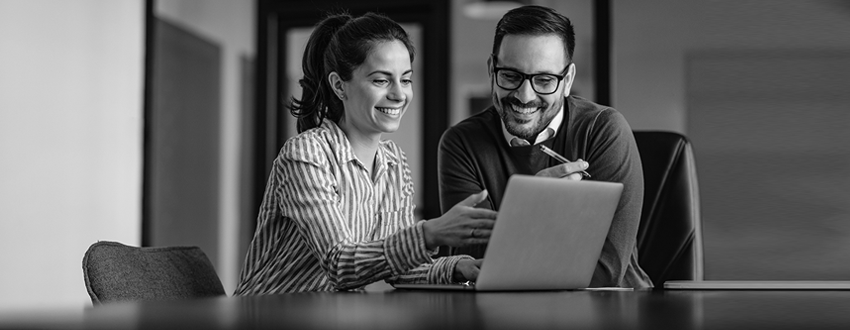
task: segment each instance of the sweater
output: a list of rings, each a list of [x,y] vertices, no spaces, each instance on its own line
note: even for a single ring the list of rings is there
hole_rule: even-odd
[[[588,171],[593,180],[622,183],[624,188],[590,284],[591,287],[618,287],[651,288],[653,283],[639,265],[636,238],[640,220],[644,189],[641,161],[632,131],[622,114],[610,107],[602,106],[576,96],[568,96],[564,104],[564,119],[555,136],[541,143],[573,161],[583,159],[589,163]],[[441,208],[444,213],[471,194],[487,189],[490,197],[478,206],[498,211],[509,177],[513,174],[524,174],[533,175],[542,169],[556,165],[558,161],[547,156],[534,146],[510,147],[503,134],[501,119],[495,108],[491,106],[483,111],[464,120],[446,131],[441,138],[438,155],[438,170]],[[469,247],[448,249],[450,254],[466,254],[478,258],[483,257],[487,245],[478,245]]]

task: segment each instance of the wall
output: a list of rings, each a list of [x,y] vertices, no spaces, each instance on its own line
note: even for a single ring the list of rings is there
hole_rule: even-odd
[[[626,115],[634,129],[660,129],[686,133],[694,143],[702,204],[707,279],[847,279],[850,268],[839,261],[850,247],[850,183],[845,178],[850,177],[846,91],[850,89],[850,37],[850,6],[847,2],[826,0],[804,1],[692,1],[658,0],[646,2],[614,1],[615,106]]]
[[[221,127],[221,147],[219,204],[219,255],[218,260],[213,260],[227,293],[232,293],[238,280],[238,273],[244,258],[243,247],[249,243],[240,241],[240,224],[251,219],[245,219],[240,211],[240,195],[241,191],[240,174],[243,169],[240,160],[242,144],[244,111],[254,111],[244,108],[242,79],[243,75],[241,63],[245,58],[254,58],[256,33],[255,12],[255,2],[250,0],[229,1],[221,0],[156,0],[155,15],[175,24],[180,25],[222,46]]]
[[[780,1],[751,0],[747,1],[688,1],[666,0],[641,1],[615,0],[613,4],[614,58],[613,103],[627,118],[634,129],[662,129],[685,133],[687,121],[685,59],[687,54],[697,51],[720,50],[785,49],[847,49],[850,40],[837,31],[846,31],[850,10],[845,2],[832,0]]]
[[[700,38],[692,28],[690,23],[699,13],[693,8],[698,5],[691,1],[657,0],[640,2],[615,0],[612,5],[613,9],[612,103],[628,120],[633,129],[658,129],[684,133],[686,122],[684,75],[684,57],[686,50],[694,45],[693,38]]]
[[[0,0],[0,155],[0,243],[0,309],[11,309],[54,306],[84,306],[91,303],[83,283],[81,261],[88,246],[99,240],[111,240],[137,245],[140,241],[142,96],[143,88],[144,1],[79,0],[75,1]]]
[[[499,18],[471,19],[463,14],[464,6],[473,1],[467,0],[452,1],[450,10],[452,17],[450,23],[450,31],[452,38],[450,48],[452,52],[450,56],[451,66],[449,73],[451,79],[450,98],[451,109],[449,119],[449,126],[456,124],[470,115],[484,109],[470,109],[468,98],[472,97],[490,96],[490,90],[486,61],[492,49],[493,34]]]
[[[219,261],[219,208],[220,202],[221,122],[222,50],[218,44],[158,17],[153,17],[148,31],[154,32],[148,37],[151,57],[148,63],[150,89],[147,94],[145,150],[144,231],[143,244],[153,246],[198,246],[212,262]]]

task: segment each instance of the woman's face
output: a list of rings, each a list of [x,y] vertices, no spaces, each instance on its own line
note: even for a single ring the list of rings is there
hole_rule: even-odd
[[[364,62],[352,72],[352,79],[342,82],[345,95],[343,100],[344,112],[343,120],[364,135],[370,135],[395,132],[398,128],[402,117],[413,97],[412,86],[412,70],[409,52],[402,42],[396,40],[377,42],[374,46]]]

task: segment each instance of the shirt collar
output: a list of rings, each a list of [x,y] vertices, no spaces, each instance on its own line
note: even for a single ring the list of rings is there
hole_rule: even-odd
[[[331,134],[335,143],[330,146],[334,151],[339,164],[342,164],[357,160],[350,142],[345,133],[338,125],[338,124],[329,119],[325,118],[321,127],[326,128]],[[395,153],[391,152],[390,141],[388,140],[380,141],[376,156],[376,162],[379,164],[386,164],[389,166],[395,166],[399,161],[398,157]]]
[[[561,108],[556,115],[549,124],[537,137],[533,144],[537,144],[547,140],[555,136],[563,120],[564,116],[564,107],[563,104]],[[520,138],[508,132],[505,125],[503,120],[500,120],[502,131],[506,141],[510,146],[510,141],[516,138]]]

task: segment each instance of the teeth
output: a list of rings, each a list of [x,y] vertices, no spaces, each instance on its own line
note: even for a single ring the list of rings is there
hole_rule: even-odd
[[[514,111],[523,114],[529,114],[534,112],[537,111],[538,108],[534,107],[528,108],[522,108],[518,107],[515,105],[511,105],[511,107],[513,110]]]
[[[390,115],[399,115],[401,111],[401,108],[386,108],[376,107],[376,109],[383,113]]]

